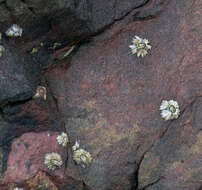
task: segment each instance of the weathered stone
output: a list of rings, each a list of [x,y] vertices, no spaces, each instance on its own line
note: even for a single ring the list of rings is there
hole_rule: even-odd
[[[12,23],[11,14],[8,9],[7,9],[5,4],[1,3],[3,4],[0,4],[0,23],[1,29],[0,31],[2,32],[7,30],[7,29],[11,24]]]
[[[194,104],[189,106],[183,114],[180,120],[172,123],[165,135],[161,138],[149,152],[147,152],[140,166],[139,173],[139,189],[143,188],[147,186],[149,190],[154,190],[163,189],[167,190],[174,189],[179,189],[191,190],[200,189],[201,184],[200,181],[202,177],[202,166],[201,168],[202,152],[201,148],[202,144],[201,121],[202,120],[200,114],[202,110],[202,97],[195,100]]]
[[[106,27],[117,21],[114,25],[100,35],[94,36],[93,40],[80,46],[70,59],[61,62],[45,72],[46,83],[49,88],[54,101],[41,102],[41,100],[31,100],[20,105],[9,105],[3,107],[5,117],[9,123],[9,133],[1,139],[3,143],[10,142],[17,135],[23,136],[14,140],[8,162],[8,166],[4,178],[4,182],[23,182],[37,174],[40,169],[48,173],[44,175],[49,182],[55,184],[54,188],[69,190],[74,189],[103,190],[114,189],[118,190],[127,189],[169,190],[173,189],[180,190],[195,190],[201,188],[202,171],[201,167],[202,153],[200,149],[201,143],[202,80],[200,71],[201,65],[201,11],[202,1],[165,1],[159,0],[141,1],[75,1],[72,5],[70,0],[65,6],[63,1],[50,1],[50,5],[43,1],[25,1],[22,10],[27,11],[26,4],[37,12],[39,16],[36,21],[45,13],[45,18],[41,23],[48,23],[42,33],[52,30],[49,35],[58,33],[58,38],[62,38],[70,34],[69,39],[74,38],[78,39],[85,34],[89,35],[95,32],[100,32]],[[68,151],[68,160],[65,168],[61,168],[63,173],[55,178],[50,177],[55,175],[42,166],[42,154],[46,151],[59,148],[52,148],[54,140],[48,141],[45,135],[32,133],[21,135],[28,130],[51,130],[55,134],[54,130],[58,131],[62,129],[62,118],[65,122],[71,145],[78,139],[80,146],[92,155],[92,163],[85,168],[75,163],[72,158],[72,151]],[[160,117],[159,107],[163,99],[179,101],[181,115],[177,120],[166,122]],[[148,55],[143,58],[138,58],[132,55],[128,46],[132,43],[132,38],[136,35],[149,39],[152,48]],[[17,141],[26,139],[30,146],[27,151],[23,143],[17,148]],[[30,173],[26,173],[25,161],[32,159]],[[17,176],[17,170],[23,172],[21,176]],[[18,9],[17,5],[11,10]],[[67,10],[61,10],[63,6]],[[63,4],[60,8],[59,3]]]
[[[35,92],[36,87],[39,79],[39,66],[35,63],[33,61],[29,56],[20,52],[17,48],[11,47],[5,42],[4,44],[5,50],[2,57],[1,56],[0,73],[0,105],[2,106],[7,104],[20,101],[19,102],[26,100],[32,97]]]
[[[64,125],[60,118],[59,119],[59,114],[57,113],[56,108],[54,104],[51,104],[51,101],[49,101],[50,95],[48,95],[48,99],[49,100],[45,101],[41,99],[37,99],[31,100],[23,104],[12,106],[8,106],[4,107],[4,116],[7,122],[0,128],[0,145],[5,145],[11,142],[14,138],[18,137],[24,133],[27,132],[39,132],[47,130],[57,131],[61,131],[64,129]]]
[[[36,176],[26,181],[27,187],[28,185],[29,190],[47,190],[45,189],[52,190],[58,190],[58,189],[54,183],[52,181],[50,177],[43,172],[38,172]]]
[[[59,110],[66,119],[66,128],[70,135],[71,142],[79,141],[81,147],[90,152],[93,158],[92,164],[85,169],[76,165],[85,184],[94,190],[117,189],[145,188],[152,189],[187,189],[192,190],[199,188],[201,174],[200,165],[201,156],[195,154],[195,159],[182,165],[189,174],[186,181],[184,173],[180,181],[176,179],[176,183],[172,183],[172,179],[176,177],[172,170],[168,171],[170,164],[190,156],[189,152],[181,150],[184,154],[179,154],[179,148],[186,147],[187,142],[191,143],[199,135],[199,131],[195,132],[196,136],[190,137],[186,134],[185,123],[193,114],[196,119],[196,114],[190,106],[198,97],[201,96],[202,80],[200,71],[201,65],[201,38],[197,35],[201,33],[200,20],[200,10],[201,2],[197,1],[192,7],[192,11],[190,11],[191,2],[171,1],[167,4],[161,4],[165,8],[158,11],[153,9],[150,13],[154,15],[157,14],[157,18],[146,15],[147,19],[143,22],[138,21],[125,25],[126,21],[116,25],[98,37],[92,42],[80,47],[79,51],[72,57],[70,66],[61,65],[48,71],[46,75],[50,87],[54,93],[58,102]],[[180,104],[181,116],[177,121],[165,122],[160,116],[159,107],[163,99],[176,99]],[[148,55],[142,59],[131,54],[129,47],[134,35],[149,39],[152,48]],[[172,131],[164,144],[166,131],[171,129]],[[196,128],[200,121],[195,120],[192,128]],[[131,14],[124,19],[129,20],[135,15]],[[74,167],[69,163],[66,169]],[[195,173],[199,174],[195,182]],[[179,133],[186,135],[180,138]],[[185,109],[191,110],[186,114]],[[161,2],[158,2],[158,10]],[[152,4],[148,4],[148,10]],[[198,170],[193,169],[198,166]],[[137,179],[138,170],[140,172]]]
[[[65,163],[67,158],[66,149],[57,143],[57,137],[58,133],[47,131],[48,132],[36,133],[27,133],[23,134],[20,138],[18,138],[13,142],[9,156],[7,167],[7,169],[4,174],[3,181],[5,183],[20,183],[24,182],[34,176],[40,171],[44,171],[60,179],[64,178],[64,173]],[[61,155],[63,163],[61,168],[57,168],[55,171],[50,170],[44,165],[44,161],[46,153],[51,153],[55,152]]]
[[[23,39],[36,39],[39,35],[43,35],[48,32],[53,31],[52,36],[56,36],[61,38],[63,36],[67,36],[67,34],[70,39],[74,39],[75,37],[88,35],[93,34],[102,30],[113,23],[117,20],[123,17],[129,13],[133,10],[147,4],[148,0],[138,0],[117,1],[113,0],[109,1],[105,0],[96,0],[98,1],[90,0],[91,1],[84,0],[80,1],[66,0],[52,0],[48,1],[40,0],[37,1],[33,0],[8,0],[2,4],[2,23],[0,17],[0,27],[2,32],[6,30],[4,29],[15,22],[16,22],[23,27]],[[9,22],[4,22],[5,19]]]
[[[1,181],[3,173],[3,151],[1,147],[0,149],[0,181]]]

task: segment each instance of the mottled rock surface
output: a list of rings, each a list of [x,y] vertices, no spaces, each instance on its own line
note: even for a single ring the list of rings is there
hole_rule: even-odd
[[[42,0],[36,1],[28,0],[22,1],[6,0],[0,6],[10,6],[9,10],[5,9],[0,14],[13,14],[17,21],[25,26],[25,37],[16,41],[25,54],[28,48],[38,45],[39,41],[28,41],[32,39],[36,39],[38,34],[45,35],[44,40],[57,39],[62,41],[62,46],[57,50],[50,50],[48,45],[49,41],[43,46],[43,53],[37,54],[39,62],[35,63],[41,75],[37,84],[47,86],[47,101],[31,98],[33,92],[26,96],[26,91],[23,92],[23,101],[2,106],[2,114],[7,123],[6,127],[1,128],[0,143],[6,150],[10,150],[1,188],[6,188],[14,182],[28,189],[47,188],[54,190],[124,190],[200,190],[202,186],[202,136],[201,129],[202,115],[202,65],[201,61],[202,45],[202,28],[200,19],[202,15],[202,4],[201,0],[191,1],[183,1],[175,0],[165,1],[161,0],[91,1],[56,1],[52,0],[48,3]],[[66,161],[60,172],[56,174],[43,167],[43,156],[48,150],[61,152]],[[168,100],[173,99],[179,102],[181,114],[177,120],[165,121],[160,117],[159,107],[163,99]],[[146,57],[140,58],[131,54],[129,46],[134,35],[149,39],[152,48]],[[89,152],[93,158],[91,164],[84,168],[73,161],[71,147],[77,139],[81,147]],[[56,135],[61,131],[66,131],[69,136],[70,143],[66,149],[57,146]],[[68,41],[77,44],[77,39],[80,43],[66,59],[54,61],[52,59],[60,54],[60,48],[67,50],[73,45],[66,42]],[[33,18],[33,26],[38,23],[35,31],[28,25]],[[91,36],[84,44],[80,39]],[[46,66],[53,65],[45,70],[42,64],[47,61]],[[11,54],[9,65],[15,55]],[[5,144],[11,144],[10,148],[5,148]],[[31,171],[27,172],[27,160],[29,167]],[[17,86],[22,91],[20,82]],[[0,21],[3,30],[5,25]],[[17,10],[19,5],[23,11]],[[26,32],[30,30],[29,38]],[[13,19],[8,16],[5,20]],[[54,136],[47,136],[48,132]],[[21,55],[17,51],[16,56]],[[25,59],[25,63],[31,63]]]
[[[18,48],[16,47],[9,46],[5,41],[4,43],[5,51],[2,56],[0,62],[0,96],[0,105],[3,106],[10,103],[20,102],[26,100],[30,98],[34,95],[38,80],[39,80],[39,69],[37,66],[29,56],[26,56],[20,52]]]
[[[57,139],[58,133],[48,132],[36,133],[25,133],[19,138],[14,141],[11,148],[11,152],[8,159],[7,168],[3,178],[3,182],[21,183],[28,179],[32,176],[33,177],[40,171],[48,172],[58,178],[64,178],[64,174],[65,162],[67,160],[66,153],[66,149],[61,146],[57,143]],[[44,163],[46,153],[51,153],[55,152],[61,155],[63,163],[61,167],[54,170],[49,170]]]

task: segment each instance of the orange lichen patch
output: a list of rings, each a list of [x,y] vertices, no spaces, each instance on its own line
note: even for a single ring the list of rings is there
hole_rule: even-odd
[[[47,91],[45,87],[41,86],[38,86],[36,92],[36,94],[32,97],[35,98],[43,98],[43,100],[46,100],[47,95]]]
[[[26,182],[28,187],[29,187],[30,190],[40,190],[45,189],[54,190],[58,190],[58,189],[51,179],[49,178],[51,177],[47,176],[44,172],[39,172],[36,176],[30,179]]]

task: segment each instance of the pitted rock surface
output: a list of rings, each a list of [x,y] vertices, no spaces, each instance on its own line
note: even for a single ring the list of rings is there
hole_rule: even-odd
[[[28,179],[32,176],[36,175],[39,171],[43,171],[51,173],[55,176],[59,178],[64,178],[64,172],[66,156],[66,149],[61,146],[57,143],[57,139],[58,133],[49,132],[35,133],[25,133],[19,138],[15,140],[12,145],[10,154],[8,159],[7,168],[3,178],[3,182],[6,183],[10,182],[15,183],[21,183]],[[46,153],[51,153],[55,152],[61,155],[63,163],[61,167],[54,170],[49,170],[44,163]]]
[[[69,1],[66,5],[62,0],[55,4],[53,0],[49,3],[49,9],[45,10],[46,3],[42,9],[37,8],[42,1],[23,1],[23,10],[27,10],[26,6],[32,7],[30,11],[34,14],[38,11],[39,21],[47,23],[45,16],[44,20],[40,20],[42,14],[47,15],[52,27],[51,34],[62,38],[70,32],[69,38],[75,39],[95,33],[89,40],[79,44],[75,51],[66,59],[58,61],[51,67],[40,73],[48,89],[49,100],[45,102],[38,100],[28,100],[19,105],[10,105],[3,108],[4,116],[9,124],[19,124],[15,129],[20,129],[20,125],[23,126],[18,135],[8,139],[10,133],[4,136],[0,135],[2,142],[8,142],[12,144],[6,171],[4,173],[4,182],[20,182],[26,187],[27,181],[31,180],[36,185],[41,176],[52,184],[52,188],[69,190],[74,188],[82,190],[121,190],[125,189],[138,190],[157,190],[161,189],[168,190],[200,190],[202,186],[202,171],[201,164],[202,156],[201,143],[202,79],[202,65],[201,61],[202,43],[202,29],[201,25],[202,5],[201,0],[191,1],[180,1],[176,0],[166,1],[159,0],[137,1],[74,1]],[[47,144],[48,137],[44,137],[42,131],[64,131],[64,127],[69,136],[70,143],[64,156],[68,157],[62,175],[64,180],[60,181],[52,172],[45,170],[41,164],[42,152],[56,146],[52,140]],[[35,138],[45,146],[33,146],[32,150],[26,155],[25,159],[35,158],[37,172],[22,174],[20,178],[11,168],[19,168],[24,161],[20,158],[19,154],[26,151],[24,147],[19,148],[19,152],[15,152],[16,142],[26,137],[27,127],[31,131],[36,131],[40,133],[28,133],[29,139]],[[174,99],[179,103],[181,114],[177,120],[165,121],[161,118],[159,108],[162,100],[169,100]],[[153,47],[146,57],[140,58],[132,54],[129,47],[135,35],[148,39]],[[73,161],[71,147],[77,139],[79,145],[93,156],[92,164],[84,168]],[[49,10],[58,13],[49,19]],[[23,48],[27,47],[26,43],[18,42]],[[47,28],[43,35],[51,29]],[[61,7],[65,7],[65,10],[60,11]],[[6,183],[1,186],[5,188]],[[71,21],[71,25],[66,24]],[[6,136],[7,141],[3,141]]]

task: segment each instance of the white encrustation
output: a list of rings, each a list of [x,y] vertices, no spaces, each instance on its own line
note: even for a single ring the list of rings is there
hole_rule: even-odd
[[[77,151],[75,150],[79,149],[80,146],[77,140],[74,145],[72,147],[72,151]]]
[[[91,155],[90,153],[83,149],[77,149],[77,150],[73,152],[73,159],[76,163],[76,164],[80,165],[85,168],[87,166],[91,163],[92,159]]]
[[[141,57],[139,56],[144,57],[146,54],[147,56],[148,50],[149,50],[153,47],[150,45],[149,46],[149,41],[146,39],[140,38],[139,36],[135,36],[132,41],[133,44],[129,46],[131,48],[132,54],[137,54],[138,57]]]
[[[69,141],[68,136],[66,133],[62,132],[60,136],[59,134],[57,137],[58,144],[63,145],[61,146],[65,147]]]
[[[47,153],[45,156],[45,160],[44,163],[48,169],[52,170],[56,170],[54,169],[61,167],[63,163],[62,160],[61,156],[57,153],[53,153],[55,152],[51,153]]]
[[[170,120],[177,119],[179,117],[180,113],[180,111],[179,106],[177,101],[172,100],[166,101],[168,100],[163,100],[160,106],[161,116],[162,118],[166,120]]]
[[[23,29],[19,26],[16,24],[14,24],[9,28],[8,29],[5,33],[7,36],[12,37],[21,37],[22,35]]]

